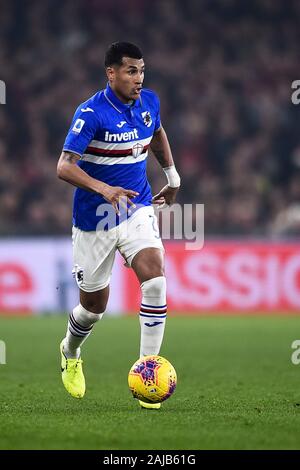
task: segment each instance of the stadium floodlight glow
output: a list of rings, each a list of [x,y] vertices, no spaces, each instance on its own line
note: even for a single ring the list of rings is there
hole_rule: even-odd
[[[5,365],[6,363],[6,345],[4,341],[0,340],[0,365]]]
[[[0,104],[6,104],[6,86],[4,81],[0,80]]]

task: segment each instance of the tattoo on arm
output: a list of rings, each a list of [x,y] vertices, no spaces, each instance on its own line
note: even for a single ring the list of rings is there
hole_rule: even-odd
[[[80,156],[77,154],[76,154],[69,152],[63,152],[62,158],[63,160],[64,161],[68,163],[76,164],[79,159],[80,161]]]

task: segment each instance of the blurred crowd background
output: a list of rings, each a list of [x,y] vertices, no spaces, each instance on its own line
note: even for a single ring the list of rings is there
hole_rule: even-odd
[[[299,55],[300,33],[300,2],[296,0],[185,0],[46,0],[40,1],[20,0],[0,1],[0,79],[5,81],[7,88],[7,104],[0,107],[0,234],[69,234],[71,226],[72,187],[56,179],[56,164],[74,111],[79,104],[107,84],[102,58],[108,45],[118,39],[137,43],[143,51],[146,65],[145,87],[153,88],[160,96],[162,122],[168,133],[177,167],[182,177],[182,187],[178,199],[180,203],[205,203],[205,233],[214,236],[262,236],[300,234],[300,156],[299,107],[291,103],[291,83],[300,77]],[[148,166],[149,177],[155,192],[165,184],[165,179],[155,159],[150,156]]]

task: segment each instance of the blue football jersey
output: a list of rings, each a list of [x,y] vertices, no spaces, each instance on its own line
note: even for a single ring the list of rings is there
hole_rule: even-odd
[[[63,147],[63,151],[68,151],[78,154],[81,158],[77,163],[88,175],[112,186],[120,186],[126,189],[130,189],[140,194],[132,200],[138,207],[151,205],[152,196],[146,173],[146,162],[148,154],[148,149],[154,132],[160,128],[160,106],[158,97],[154,92],[148,89],[143,89],[139,99],[128,105],[119,100],[108,84],[105,90],[101,90],[79,106],[75,113]],[[103,215],[97,215],[97,211],[102,214],[101,205],[109,203],[101,196],[77,187],[74,194],[73,215],[73,225],[87,232],[95,230]],[[115,217],[117,225],[123,218]]]

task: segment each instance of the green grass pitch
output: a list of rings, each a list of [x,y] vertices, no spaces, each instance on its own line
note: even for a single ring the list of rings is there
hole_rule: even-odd
[[[177,390],[159,411],[141,410],[127,388],[127,372],[138,356],[139,326],[137,318],[105,318],[98,324],[82,349],[87,385],[87,395],[81,400],[74,399],[66,393],[61,382],[58,348],[65,330],[66,318],[59,316],[25,318],[0,318],[0,339],[6,342],[7,365],[0,365],[0,449],[147,449],[300,449],[300,367],[291,363],[291,343],[300,337],[300,317],[169,317],[161,355],[167,357],[175,366],[178,376]]]

